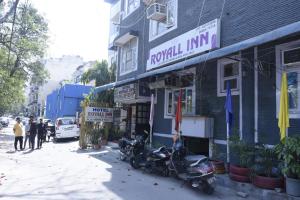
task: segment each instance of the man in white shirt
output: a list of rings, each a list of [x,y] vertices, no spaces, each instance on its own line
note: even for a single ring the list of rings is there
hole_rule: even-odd
[[[30,137],[30,131],[29,133],[30,127],[30,119],[27,124],[25,126],[25,136],[24,145],[24,149],[25,149],[27,141],[28,139],[29,147],[30,148],[31,148]]]

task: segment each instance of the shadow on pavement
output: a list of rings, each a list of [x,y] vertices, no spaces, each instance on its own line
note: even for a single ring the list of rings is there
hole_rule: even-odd
[[[69,143],[80,140],[77,138],[61,138],[59,139],[53,140],[53,143]]]
[[[12,154],[17,152],[14,150],[10,150],[5,153],[7,153]]]
[[[108,153],[108,150],[104,149],[105,148],[97,149],[90,148],[86,149],[81,149],[79,148],[75,150],[71,150],[71,152],[73,152],[81,154],[86,154],[97,153],[101,154],[106,153]]]
[[[35,150],[29,149],[25,151],[23,151],[23,154],[28,154],[33,152]]]
[[[111,175],[111,179],[108,181],[103,183],[108,189],[118,196],[123,200],[143,199],[144,200],[161,199],[199,199],[199,197],[206,199],[210,199],[216,196],[211,196],[204,193],[200,190],[191,188],[189,184],[185,184],[183,181],[176,179],[172,177],[163,177],[158,174],[154,173],[148,173],[141,169],[137,170],[132,168],[129,163],[119,160],[118,151],[109,151],[108,154],[106,149],[98,151],[88,151],[90,157],[94,158],[106,163],[112,167],[106,169]]]

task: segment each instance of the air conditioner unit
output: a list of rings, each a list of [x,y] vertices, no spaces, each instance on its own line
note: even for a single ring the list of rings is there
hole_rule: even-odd
[[[156,3],[151,4],[146,10],[147,14],[147,19],[151,19],[156,21],[160,21],[161,22],[166,20],[167,14],[167,6],[162,4]]]
[[[286,65],[292,65],[299,64],[300,62],[300,49],[299,47],[297,48],[291,49],[283,51],[282,56],[283,60],[283,64]]]
[[[181,126],[182,136],[192,137],[199,138],[212,138],[213,136],[214,124],[214,120],[215,119],[202,116],[183,116],[182,119]],[[173,134],[175,134],[175,118],[173,118],[172,122],[172,126]]]

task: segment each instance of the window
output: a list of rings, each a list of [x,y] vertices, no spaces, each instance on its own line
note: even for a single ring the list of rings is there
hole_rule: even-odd
[[[177,26],[177,8],[178,0],[161,0],[157,2],[159,3],[166,4],[167,6],[167,16],[165,21],[161,22],[153,20],[150,20],[149,25],[149,39],[152,40],[153,40],[162,35],[176,28]]]
[[[121,60],[120,71],[120,75],[123,75],[131,72],[136,70],[137,68],[137,38],[133,38],[121,48]]]
[[[277,62],[276,63],[277,69],[276,82],[277,88],[276,92],[277,116],[278,116],[280,101],[280,96],[281,80],[283,69],[286,71],[287,75],[288,92],[288,96],[289,108],[290,118],[300,118],[300,86],[299,88],[300,72],[299,51],[297,51],[300,46],[300,41],[296,41],[289,43],[276,46],[276,58]]]
[[[239,94],[240,82],[240,62],[230,59],[229,59],[225,58],[227,59],[222,59],[218,61],[218,96],[226,96],[226,92],[227,82],[229,82],[232,93],[232,95],[237,95]]]
[[[138,104],[137,107],[137,114],[136,116],[137,122],[135,123],[140,124],[148,124],[149,122],[150,110],[150,106],[145,104]]]
[[[165,115],[168,116],[172,116],[173,114],[173,94],[171,90],[165,90],[165,106],[166,104],[165,111]]]
[[[186,88],[182,88],[182,95],[181,99],[182,113],[184,115],[190,115],[195,113],[195,108],[194,110],[195,104],[195,100],[194,87],[188,87]],[[171,117],[175,115],[176,113],[178,98],[180,93],[180,89],[176,89],[172,90],[170,89],[166,89],[165,92],[165,118]]]
[[[140,6],[140,0],[125,0],[125,7],[124,12],[125,10],[125,15],[128,16],[130,14]]]

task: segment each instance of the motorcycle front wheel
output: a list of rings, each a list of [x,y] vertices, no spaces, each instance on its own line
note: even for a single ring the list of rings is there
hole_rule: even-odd
[[[207,182],[205,182],[207,181],[203,182],[203,184],[202,188],[203,192],[210,195],[213,194],[215,189],[214,186],[213,186]]]
[[[126,156],[122,153],[121,154],[120,152],[119,157],[121,161],[125,161],[126,160]]]
[[[135,169],[136,169],[140,168],[138,160],[134,157],[131,157],[130,160],[130,165]]]
[[[165,177],[169,177],[170,173],[168,166],[164,167],[162,171],[162,175]]]

